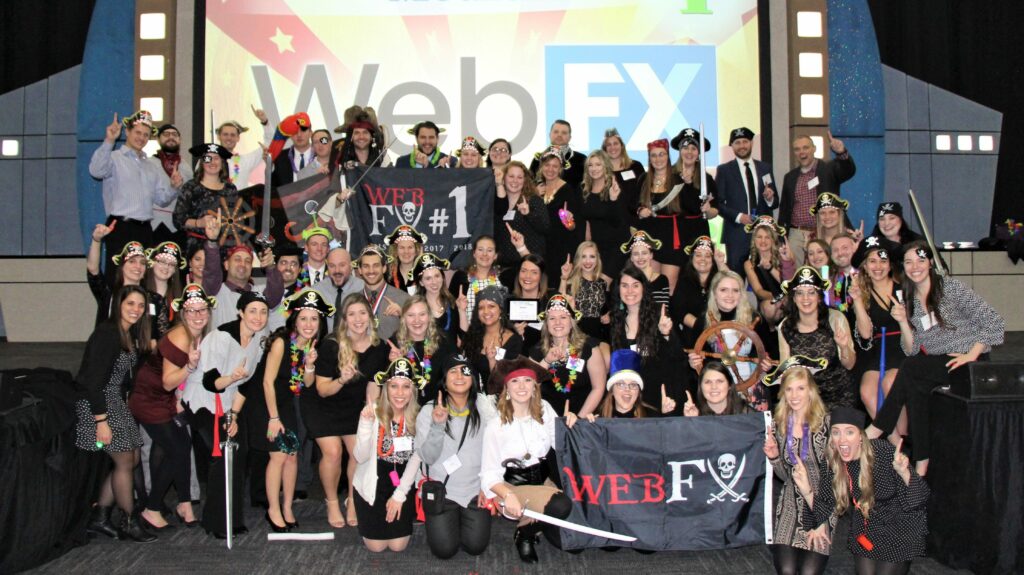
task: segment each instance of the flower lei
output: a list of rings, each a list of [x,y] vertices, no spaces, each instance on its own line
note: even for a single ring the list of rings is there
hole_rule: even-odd
[[[410,341],[406,356],[411,362],[418,363],[422,366],[423,376],[424,380],[429,381],[432,367],[431,366],[431,360],[432,354],[425,354],[421,362],[419,359],[415,351],[415,343]],[[424,351],[430,346],[430,340],[424,340]]]
[[[289,380],[289,388],[292,393],[297,396],[301,394],[301,392],[304,387],[304,377],[305,371],[303,359],[305,355],[305,351],[297,345],[297,334],[291,334],[290,340],[291,376]]]
[[[238,154],[234,154],[231,159],[232,164],[231,173],[231,182],[238,185],[238,179],[240,172],[240,157]]]
[[[405,424],[404,417],[397,422],[391,421],[391,434],[389,435],[382,424],[379,427],[377,449],[378,458],[383,458],[391,456],[395,454],[395,450],[393,442],[394,438],[400,437],[405,435]],[[386,452],[383,447],[386,435],[391,437],[391,445]],[[396,425],[397,427],[397,434],[396,431]]]
[[[305,262],[300,262],[301,267],[301,271],[297,277],[295,287],[295,293],[297,293],[307,286],[311,286],[310,278],[309,269]]]
[[[569,372],[569,377],[567,385],[563,386],[556,372],[555,364],[551,365],[548,371],[552,376],[552,380],[556,390],[562,393],[570,393],[573,386],[577,378],[577,371],[568,367],[570,361],[575,364],[579,356],[578,351],[570,345],[569,350],[569,358],[565,364]]]
[[[844,313],[847,311],[849,304],[843,293],[844,289],[843,286],[846,279],[847,279],[843,273],[839,273],[836,277],[833,289],[835,296],[834,303],[837,310]]]

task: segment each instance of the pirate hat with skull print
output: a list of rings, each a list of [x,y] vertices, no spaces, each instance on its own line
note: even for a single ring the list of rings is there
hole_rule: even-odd
[[[828,361],[824,358],[812,358],[801,355],[795,355],[788,358],[780,364],[773,370],[762,377],[762,383],[767,386],[771,386],[780,384],[786,371],[799,367],[806,368],[812,375],[821,371],[828,367]]]
[[[399,357],[392,362],[385,371],[379,372],[374,376],[374,380],[378,386],[383,386],[392,379],[399,378],[404,378],[410,380],[417,388],[422,390],[427,383],[425,379],[420,376],[415,364],[407,358],[403,357]]]

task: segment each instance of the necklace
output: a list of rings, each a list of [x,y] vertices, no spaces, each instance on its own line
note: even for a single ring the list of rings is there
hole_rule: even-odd
[[[237,185],[240,172],[240,157],[238,154],[234,154],[231,159],[232,164],[231,175],[231,182]]]
[[[387,435],[383,425],[379,426],[378,438],[377,453],[380,458],[385,458],[391,456],[395,453],[393,438],[404,436],[405,426],[404,417],[397,422],[393,421],[391,423],[391,432],[392,442],[387,451],[384,450],[384,442]],[[397,433],[394,431],[397,424]]]
[[[463,409],[459,411],[453,410],[451,405],[449,402],[448,408],[448,412],[451,416],[456,417],[464,417],[468,415],[470,411],[468,405]]]
[[[300,395],[304,386],[304,376],[305,370],[303,361],[306,351],[299,347],[297,343],[297,334],[293,333],[290,337],[291,376],[289,380],[289,389],[296,396]]]
[[[572,387],[577,379],[578,371],[568,366],[578,364],[579,355],[577,350],[571,345],[568,350],[568,358],[565,364],[569,372],[569,376],[567,385],[563,386],[561,381],[556,372],[556,366],[562,365],[559,361],[551,365],[548,370],[552,377],[552,381],[557,391],[567,394],[571,392]]]
[[[425,167],[429,167],[436,164],[440,156],[440,150],[436,147],[433,154],[428,157],[428,163]],[[416,168],[416,154],[419,148],[414,148],[413,153],[409,157],[409,164],[410,168]]]
[[[790,414],[787,421],[786,434],[786,459],[792,465],[796,465],[797,461],[794,450],[795,439],[793,435],[793,430],[794,416]],[[803,434],[799,461],[804,461],[807,459],[810,440],[809,433],[809,424],[805,421],[802,426],[802,430]]]
[[[411,362],[420,363],[423,369],[423,376],[425,380],[429,381],[431,372],[431,360],[432,354],[425,353],[421,359],[415,349],[415,342],[410,342],[409,347],[408,345],[406,356]],[[430,346],[430,341],[426,339],[423,343],[425,352]]]

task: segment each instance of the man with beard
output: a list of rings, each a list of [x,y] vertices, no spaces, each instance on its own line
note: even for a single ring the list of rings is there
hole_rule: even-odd
[[[758,215],[771,215],[771,211],[779,204],[771,165],[751,158],[754,133],[748,127],[733,129],[730,135],[730,144],[736,159],[717,166],[715,181],[718,192],[718,205],[723,218],[722,241],[726,248],[728,268],[739,272],[749,255],[751,238],[744,228],[755,220]]]
[[[282,302],[270,312],[268,321],[269,331],[272,332],[286,323],[286,317],[281,311],[287,304],[285,300],[306,287],[298,281],[302,267],[302,249],[289,244],[277,246],[274,250],[276,257],[276,267],[282,279],[283,289]]]
[[[173,124],[167,123],[158,128],[156,133],[160,148],[155,155],[147,159],[159,167],[173,180],[175,172],[180,173],[182,183],[177,186],[172,186],[176,193],[180,193],[182,184],[193,178],[193,169],[189,162],[183,162],[180,153],[180,132]],[[165,208],[154,210],[154,217],[152,223],[154,234],[153,244],[157,244],[167,241],[173,241],[182,246],[186,245],[186,236],[184,230],[177,230],[173,222],[173,215],[177,199]]]
[[[347,250],[341,247],[330,250],[326,258],[327,276],[313,287],[329,302],[334,302],[335,308],[339,310],[345,297],[351,293],[355,293],[364,288],[364,282],[359,278],[354,276],[351,256]],[[341,315],[337,313],[328,319],[330,329],[333,333],[334,321]]]
[[[450,157],[442,153],[438,147],[439,135],[441,131],[436,124],[431,121],[424,121],[415,125],[410,132],[417,140],[411,154],[400,156],[396,161],[395,166],[399,168],[449,168]]]
[[[571,140],[571,125],[566,120],[558,119],[553,122],[549,135],[550,147],[558,147],[565,161],[565,165],[561,178],[575,189],[579,187],[583,179],[584,166],[586,162],[587,156],[580,152],[572,150],[569,144]],[[539,174],[541,153],[537,153],[530,165],[530,172],[535,176]]]
[[[260,256],[261,267],[266,271],[266,285],[257,287],[252,280],[254,252],[248,244],[239,244],[228,249],[222,266],[216,264],[221,261],[220,247],[216,240],[220,234],[220,221],[214,217],[207,220],[205,228],[207,239],[204,244],[205,263],[203,277],[203,290],[209,294],[215,294],[219,305],[212,310],[210,325],[216,327],[233,320],[237,317],[237,303],[242,294],[253,290],[263,294],[270,309],[274,309],[281,301],[284,289],[282,275],[275,264],[273,252],[268,248]]]
[[[385,339],[390,338],[398,329],[401,313],[401,307],[410,296],[406,293],[386,283],[385,279],[387,270],[388,258],[383,248],[374,244],[369,244],[362,251],[356,263],[358,273],[364,284],[362,292],[369,302],[374,316],[378,319],[378,334],[380,338]]]

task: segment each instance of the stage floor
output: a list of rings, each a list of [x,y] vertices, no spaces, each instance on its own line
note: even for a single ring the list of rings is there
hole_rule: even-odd
[[[494,519],[490,549],[477,558],[462,553],[447,561],[436,560],[428,551],[422,526],[416,526],[410,546],[404,553],[370,554],[362,545],[355,527],[336,530],[334,542],[267,542],[262,509],[246,508],[246,522],[251,532],[236,539],[235,548],[228,552],[222,542],[205,535],[200,528],[188,530],[180,526],[151,544],[119,542],[102,537],[28,573],[51,573],[142,572],[150,574],[259,573],[273,574],[294,572],[317,573],[498,573],[555,572],[573,574],[645,572],[673,573],[758,574],[773,572],[770,551],[763,545],[725,551],[666,552],[644,555],[625,549],[612,553],[594,549],[575,555],[556,550],[545,542],[538,547],[542,562],[534,568],[521,564],[512,546],[512,522]],[[46,366],[76,371],[85,345],[81,343],[38,344],[0,343],[0,369]],[[309,500],[295,503],[294,510],[304,532],[330,531],[319,484],[313,484]],[[846,549],[844,528],[834,537],[837,542],[827,573],[853,573],[853,558]],[[1007,333],[1007,343],[992,353],[994,360],[1024,360],[1024,332]],[[917,574],[967,573],[950,569],[929,558],[916,559],[911,572]]]

